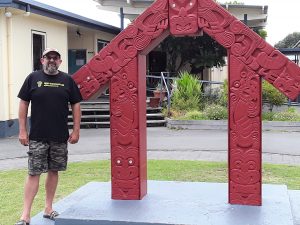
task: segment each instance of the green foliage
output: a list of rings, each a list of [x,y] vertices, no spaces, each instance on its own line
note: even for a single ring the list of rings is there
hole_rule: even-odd
[[[268,121],[272,121],[273,119],[273,117],[275,113],[273,112],[263,112],[262,115],[262,120]]]
[[[175,119],[180,118],[184,116],[186,112],[183,112],[183,111],[172,108],[170,108],[170,110],[169,114],[165,113],[167,114],[163,114],[167,117],[169,117]]]
[[[203,114],[204,112],[205,117],[206,117],[211,120],[218,120],[227,119],[228,117],[228,111],[226,107],[219,105],[214,104],[210,105],[205,108]]]
[[[286,111],[290,113],[297,113],[296,108],[294,107],[288,107],[288,109]]]
[[[295,108],[291,107],[289,108],[285,111],[277,113],[274,114],[273,119],[275,121],[300,121],[300,114],[296,112]]]
[[[265,40],[267,36],[267,31],[263,29],[260,29],[256,31],[258,35],[264,39]]]
[[[203,112],[195,110],[187,112],[184,116],[183,116],[178,119],[182,120],[204,120],[208,118],[203,114]]]
[[[262,116],[263,120],[270,121],[300,121],[300,113],[298,113],[294,107],[290,107],[286,110],[281,112],[264,112]]]
[[[269,106],[270,113],[271,112],[272,112],[274,106],[279,106],[286,102],[287,98],[279,91],[270,84],[267,81],[263,80],[262,85],[262,95],[263,101],[266,101]]]
[[[295,113],[291,113],[286,111],[285,112],[275,113],[273,117],[273,121],[300,121],[300,115]]]
[[[181,72],[180,74],[180,78],[176,80],[176,88],[173,94],[172,99],[171,107],[176,110],[180,110],[185,111],[195,110],[199,109],[200,99],[201,85],[198,80],[197,78],[187,72]]]
[[[221,88],[220,99],[220,104],[223,106],[227,107],[228,103],[228,81],[229,80],[225,79]]]
[[[187,65],[190,64],[192,73],[201,73],[205,67],[209,67],[209,68],[214,66],[219,67],[225,65],[224,57],[227,53],[225,48],[224,48],[209,36],[205,33],[203,36],[191,37],[178,37],[170,36],[165,39],[161,44],[162,50],[167,53],[168,57],[167,62],[167,71],[171,72],[175,72],[179,71]]]
[[[300,32],[295,32],[293,33],[292,33],[288,35],[282,40],[275,44],[275,47],[278,48],[293,48],[296,43],[300,40]]]
[[[204,90],[201,95],[200,109],[202,110],[206,107],[205,106],[213,104],[219,104],[220,100],[220,88],[211,88],[211,86],[209,85],[205,86],[204,85]]]

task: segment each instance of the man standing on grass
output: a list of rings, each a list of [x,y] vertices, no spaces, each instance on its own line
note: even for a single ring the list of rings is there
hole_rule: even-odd
[[[44,218],[54,220],[58,213],[54,210],[52,206],[58,182],[58,171],[64,171],[67,167],[67,158],[68,156],[67,143],[75,144],[79,141],[80,121],[81,117],[80,102],[82,98],[78,88],[74,81],[69,75],[58,70],[62,61],[61,56],[57,49],[47,48],[42,55],[41,62],[43,66],[43,70],[32,72],[26,79],[18,95],[20,99],[19,112],[19,140],[22,145],[29,146],[28,155],[28,176],[25,184],[23,212],[19,221],[15,225],[30,225],[30,213],[33,201],[39,189],[39,181],[41,173],[47,173],[45,185],[46,194],[45,199]],[[69,135],[68,126],[68,114],[69,110],[68,103],[71,104],[74,125],[73,130]],[[29,137],[27,131],[27,119],[28,107],[31,102],[31,124]]]

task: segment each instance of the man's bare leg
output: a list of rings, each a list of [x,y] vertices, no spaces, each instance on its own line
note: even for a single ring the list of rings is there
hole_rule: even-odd
[[[46,195],[45,204],[45,208],[44,213],[48,215],[53,211],[53,202],[57,186],[58,182],[58,173],[57,171],[53,171],[49,170],[46,178],[45,185]]]
[[[34,198],[38,192],[39,186],[40,175],[29,175],[27,178],[25,185],[24,192],[24,199],[23,212],[21,218],[21,220],[25,220],[27,222],[31,221],[30,220],[30,214],[32,205]]]

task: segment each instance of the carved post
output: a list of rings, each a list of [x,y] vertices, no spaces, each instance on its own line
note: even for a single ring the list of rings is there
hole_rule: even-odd
[[[262,201],[261,196],[261,151],[262,147],[261,118],[261,80],[258,74],[257,74],[237,58],[229,53],[229,66],[230,70],[228,86],[229,92],[228,98],[229,100],[229,131],[228,129],[229,140],[229,203],[234,204],[257,205],[261,205]]]
[[[141,199],[147,193],[146,176],[147,169],[146,164],[146,107],[145,76],[138,76],[138,68],[145,67],[145,65],[142,61],[140,66],[138,67],[138,59],[137,57],[133,59],[117,73],[111,79],[110,89],[111,119],[111,161],[112,183],[112,199],[134,200]]]

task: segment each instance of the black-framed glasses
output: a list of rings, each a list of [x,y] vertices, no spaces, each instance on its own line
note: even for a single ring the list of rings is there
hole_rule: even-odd
[[[59,59],[61,59],[57,56],[51,56],[45,55],[47,56],[42,57],[45,58],[50,61],[52,59],[55,61]]]

